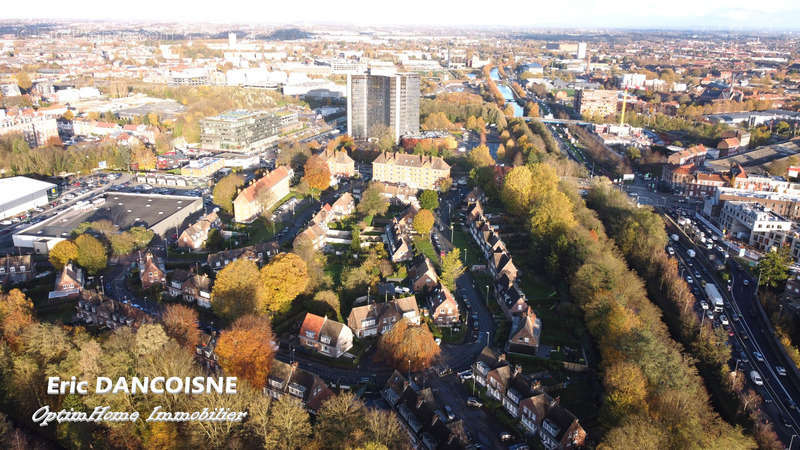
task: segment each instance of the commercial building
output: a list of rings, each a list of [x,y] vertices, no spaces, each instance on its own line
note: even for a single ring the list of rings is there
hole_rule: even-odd
[[[420,78],[418,74],[410,73],[391,75],[348,75],[347,82],[347,122],[348,134],[357,139],[367,139],[371,137],[376,127],[384,126],[391,130],[395,143],[399,142],[401,136],[409,134],[417,134],[419,129]]]
[[[181,175],[186,177],[203,178],[208,178],[224,167],[225,160],[218,158],[202,158],[197,160],[192,160],[185,166],[181,168]]]
[[[386,183],[401,184],[416,189],[437,189],[441,182],[450,176],[450,166],[440,157],[409,154],[397,152],[383,152],[372,162],[373,180]]]
[[[725,204],[730,201],[735,201],[760,204],[771,211],[783,217],[796,221],[800,221],[800,193],[794,193],[796,194],[759,191],[749,191],[741,189],[722,187],[716,189],[712,196],[707,198],[704,205],[704,213],[709,216],[715,216],[719,215]]]
[[[236,222],[247,222],[251,221],[264,210],[268,210],[284,197],[290,193],[290,181],[293,175],[293,171],[285,166],[280,166],[268,174],[244,189],[238,194],[233,203],[234,209],[234,217]]]
[[[774,231],[788,231],[792,228],[793,222],[756,203],[727,201],[722,209],[720,220],[721,228],[726,232],[746,241],[751,245],[755,245],[762,235]]]
[[[35,253],[46,254],[56,243],[69,238],[74,230],[83,222],[91,222],[101,220],[108,220],[118,226],[120,230],[125,230],[133,226],[143,226],[163,237],[169,230],[176,231],[187,217],[202,209],[203,202],[201,197],[110,192],[106,196],[104,201],[100,201],[81,203],[54,216],[49,219],[26,228],[13,235],[14,246],[20,248],[33,248]]]
[[[245,153],[252,153],[265,149],[267,145],[277,140],[281,127],[281,118],[272,112],[266,111],[235,110],[201,120],[201,145],[204,149]]]
[[[603,117],[616,114],[619,93],[615,90],[589,89],[582,89],[575,92],[575,108],[580,114],[589,116],[598,115]]]
[[[15,177],[5,178],[0,179],[0,190],[3,194],[3,198],[0,202],[0,220],[17,215],[28,210],[48,204],[48,193],[55,194],[56,185],[26,177],[20,176]]]

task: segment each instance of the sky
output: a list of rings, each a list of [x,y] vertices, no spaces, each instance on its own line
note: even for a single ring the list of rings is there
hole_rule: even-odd
[[[110,2],[106,0],[38,0],[33,8],[28,2],[13,1],[3,6],[3,19],[73,19],[184,22],[251,23],[310,25],[317,23],[337,23],[363,26],[376,25],[411,25],[457,27],[479,26],[483,27],[508,26],[519,28],[628,28],[765,30],[800,30],[800,0],[771,0],[759,2],[751,0],[528,0],[507,0],[503,2],[489,2],[482,0],[437,1],[433,0],[302,0],[298,1],[276,0],[138,0],[131,2]],[[496,9],[487,12],[487,5],[499,5]]]

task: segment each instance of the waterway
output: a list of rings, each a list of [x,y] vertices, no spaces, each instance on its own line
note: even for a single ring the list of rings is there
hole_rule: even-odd
[[[499,90],[505,99],[507,104],[511,104],[514,111],[514,117],[522,117],[524,112],[523,107],[518,104],[515,99],[512,91],[509,87],[504,84],[499,83],[500,79],[499,74],[497,68],[493,68],[490,73],[491,79],[497,82],[497,86]]]

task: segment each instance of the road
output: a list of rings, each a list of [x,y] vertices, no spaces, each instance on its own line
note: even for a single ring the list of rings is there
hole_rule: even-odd
[[[795,405],[799,392],[789,376],[784,377],[777,374],[775,370],[776,366],[788,367],[779,353],[774,350],[760,324],[759,314],[755,309],[755,281],[736,265],[731,273],[732,279],[730,291],[709,262],[710,260],[725,261],[724,254],[716,250],[709,251],[705,247],[696,245],[685,232],[668,221],[668,232],[679,236],[679,242],[671,242],[683,267],[691,272],[691,277],[702,276],[692,282],[698,289],[702,281],[715,284],[725,300],[724,310],[734,332],[729,341],[732,348],[731,369],[739,369],[745,378],[745,382],[764,398],[762,409],[772,420],[775,430],[784,442],[791,442],[791,435],[798,433],[800,416]],[[749,375],[752,370],[757,371],[763,380],[763,386],[756,386]],[[759,361],[753,353],[758,352],[763,356],[764,361]],[[702,299],[706,296],[699,288],[696,296]],[[688,256],[689,248],[697,253],[693,258]],[[791,423],[789,427],[784,425],[782,418],[788,419]],[[715,325],[719,326],[719,316],[715,316]],[[696,306],[699,313],[704,313]],[[738,316],[739,320],[733,320]]]

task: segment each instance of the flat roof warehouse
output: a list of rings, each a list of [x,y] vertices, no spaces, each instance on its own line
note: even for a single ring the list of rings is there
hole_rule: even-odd
[[[71,237],[71,233],[82,223],[108,219],[122,230],[139,225],[145,227],[162,236],[170,229],[181,225],[188,216],[201,209],[203,204],[201,197],[110,192],[106,194],[104,202],[97,204],[84,204],[83,207],[77,205],[45,221],[22,230],[12,236],[16,247],[34,248],[37,253],[45,253],[57,242]],[[47,248],[35,245],[37,242]]]

